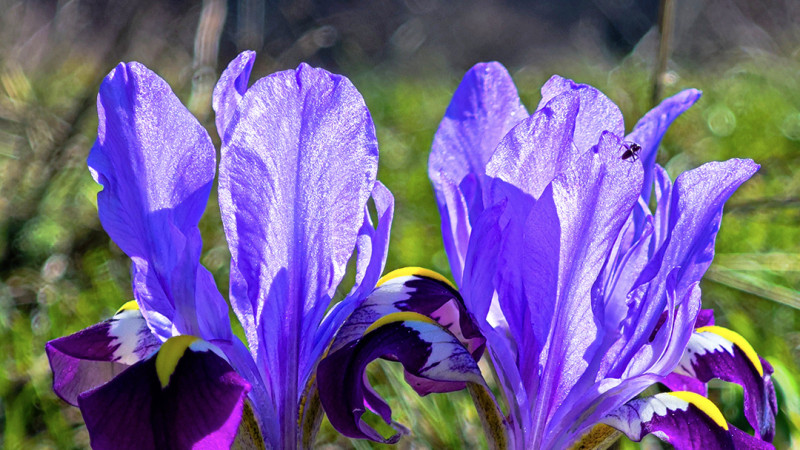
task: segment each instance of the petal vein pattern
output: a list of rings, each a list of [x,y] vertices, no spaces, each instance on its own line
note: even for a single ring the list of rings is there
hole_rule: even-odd
[[[364,208],[375,183],[378,153],[372,120],[359,93],[346,78],[301,64],[297,70],[276,73],[257,81],[235,105],[222,146],[219,187],[221,211],[232,255],[231,278],[231,301],[247,332],[251,351],[269,384],[284,438],[294,435],[298,411],[297,403],[313,366],[323,348],[314,345],[314,339],[326,308],[344,274],[347,261],[353,252],[364,215]]]

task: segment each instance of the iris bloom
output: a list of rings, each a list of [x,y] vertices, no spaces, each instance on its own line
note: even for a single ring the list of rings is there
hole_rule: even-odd
[[[775,396],[768,365],[738,333],[713,325],[712,311],[701,310],[699,281],[712,260],[724,201],[759,168],[750,159],[712,162],[680,175],[674,183],[655,161],[657,147],[669,124],[701,96],[697,90],[688,90],[668,99],[644,116],[629,135],[625,135],[622,115],[616,105],[596,89],[555,76],[542,87],[542,100],[533,114],[528,114],[507,71],[498,63],[479,64],[467,73],[456,92],[435,137],[428,167],[442,218],[442,232],[457,291],[434,274],[412,271],[381,285],[372,296],[396,291],[394,305],[406,306],[411,298],[421,306],[429,299],[438,306],[445,295],[462,314],[428,314],[419,306],[387,325],[410,333],[426,324],[467,344],[484,338],[504,401],[496,402],[487,391],[479,370],[462,357],[437,379],[466,382],[470,386],[492,446],[513,448],[565,448],[575,444],[593,448],[618,437],[617,429],[636,441],[650,432],[680,448],[768,447],[774,434]],[[349,361],[359,376],[364,362],[377,356],[399,359],[413,375],[435,366],[431,361],[448,361],[448,348],[418,332],[424,357],[416,360],[383,342],[383,355],[370,342],[382,337],[380,322],[320,363],[320,380],[334,368],[326,361]],[[706,382],[715,377],[744,386],[746,417],[755,430],[755,437],[734,428],[706,396]],[[344,423],[331,422],[349,436],[376,438],[360,418],[363,406]],[[352,394],[351,409],[360,401],[389,421],[392,413],[363,388]],[[647,387],[660,382],[674,391],[637,398]],[[473,324],[477,331],[469,339],[457,332]],[[334,409],[337,403],[323,397],[323,406]],[[629,157],[635,143],[642,151]],[[648,208],[653,193],[655,212]]]
[[[222,145],[219,180],[220,207],[231,254],[230,297],[234,312],[246,331],[249,348],[232,334],[227,306],[210,273],[199,262],[202,246],[198,223],[205,208],[216,171],[215,150],[205,129],[190,114],[162,79],[138,63],[120,64],[104,80],[98,97],[99,133],[88,161],[94,179],[104,187],[98,195],[99,219],[111,238],[132,259],[133,297],[113,318],[72,335],[47,343],[56,394],[82,410],[93,448],[225,448],[235,442],[269,448],[308,446],[319,417],[312,371],[345,317],[372,290],[383,269],[393,209],[392,195],[376,180],[378,149],[372,120],[360,94],[346,78],[303,65],[297,69],[276,73],[247,86],[255,55],[245,51],[230,64],[215,88],[213,104]],[[348,297],[324,316],[354,250],[357,254],[355,284]],[[374,228],[367,206],[372,197],[380,223]]]

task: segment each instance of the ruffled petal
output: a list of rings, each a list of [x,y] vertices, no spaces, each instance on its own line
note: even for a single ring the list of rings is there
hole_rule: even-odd
[[[474,358],[462,345],[457,338],[430,319],[416,313],[405,312],[393,314],[374,324],[362,338],[349,342],[337,351],[331,353],[318,364],[317,377],[321,402],[332,425],[341,433],[348,437],[368,439],[386,443],[394,443],[399,439],[400,433],[385,439],[361,419],[368,407],[378,413],[387,424],[391,424],[391,411],[385,401],[372,390],[365,378],[366,367],[373,360],[383,357],[401,362],[406,371],[417,378],[464,385],[468,382],[485,385]]]
[[[775,418],[777,407],[774,388],[771,381],[772,367],[766,364],[762,364],[762,360],[742,336],[726,328],[715,326],[705,326],[695,330],[686,348],[684,355],[675,371],[676,374],[691,377],[704,383],[716,378],[742,385],[744,393],[744,415],[755,430],[758,437],[771,443],[775,432]]]
[[[760,167],[751,160],[733,159],[725,162],[712,162],[680,175],[676,181],[668,198],[669,203],[668,216],[660,218],[657,212],[655,229],[657,241],[663,241],[639,276],[637,283],[646,287],[644,298],[631,309],[630,314],[634,331],[628,338],[626,348],[617,359],[620,369],[628,364],[635,353],[649,342],[650,338],[667,306],[666,284],[674,282],[676,298],[681,299],[698,283],[713,259],[715,238],[720,226],[723,205],[730,195]],[[668,235],[661,237],[662,230]],[[669,281],[670,277],[674,277],[674,281]]]
[[[429,161],[429,175],[434,187],[442,220],[442,233],[446,250],[456,282],[460,286],[460,277],[466,255],[466,239],[469,235],[472,220],[482,211],[482,180],[487,162],[503,136],[517,123],[529,116],[521,103],[515,86],[506,69],[499,62],[477,64],[466,73],[455,93],[434,138]]]
[[[360,339],[374,323],[391,314],[406,312],[416,313],[432,319],[451,333],[464,345],[477,361],[483,355],[485,340],[467,311],[459,293],[448,280],[436,272],[416,267],[410,267],[393,271],[382,278],[373,292],[353,313],[339,330],[331,348],[332,352]],[[448,392],[465,388],[463,383],[443,383],[436,380],[425,380],[407,372],[406,378],[419,395],[426,395],[433,392]]]
[[[50,341],[46,345],[46,350],[53,375],[53,388],[56,394],[70,404],[78,407],[78,395],[84,392],[106,383],[130,366],[143,359],[153,352],[161,345],[161,341],[151,332],[136,304],[134,300],[125,305],[110,319],[92,326],[77,333]]]
[[[92,448],[101,449],[210,448],[230,448],[237,433],[245,400],[251,386],[238,375],[210,344],[191,336],[183,335],[167,340],[157,353],[131,367],[106,384],[79,396],[79,405],[89,432]]]
[[[315,335],[328,305],[344,275],[363,223],[364,208],[373,189],[377,168],[378,150],[373,123],[362,97],[347,78],[302,64],[295,70],[275,73],[258,81],[245,92],[223,137],[219,184],[219,200],[231,254],[231,302],[248,336],[251,351],[256,355],[258,364],[267,373],[270,393],[275,402],[283,439],[294,439],[299,395],[313,366],[311,355],[316,345]]]
[[[228,339],[232,336],[227,315],[228,307],[214,285],[211,277],[199,263],[202,242],[197,225],[205,209],[216,168],[216,153],[207,132],[180,102],[164,80],[139,63],[119,64],[105,79],[101,85],[97,103],[99,117],[98,136],[89,156],[88,163],[94,178],[104,188],[98,195],[98,210],[101,223],[111,238],[132,260],[134,294],[151,329],[163,340],[177,333],[197,334],[207,339]]]

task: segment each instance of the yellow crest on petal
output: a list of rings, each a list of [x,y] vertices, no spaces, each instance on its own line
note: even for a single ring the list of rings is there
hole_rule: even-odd
[[[393,279],[406,276],[417,276],[431,278],[446,284],[456,291],[457,289],[447,278],[435,271],[420,267],[407,267],[403,268],[397,269],[383,276],[378,282],[376,288]]]
[[[402,312],[397,312],[388,314],[382,317],[370,325],[364,333],[365,335],[374,330],[382,326],[390,323],[406,321],[419,321],[437,325],[439,324],[429,317],[416,312],[408,311],[404,311]]]
[[[707,398],[694,392],[686,391],[675,391],[666,393],[693,405],[699,409],[712,419],[717,425],[726,430],[728,430],[727,422],[721,412],[716,405]]]
[[[740,348],[755,367],[761,377],[763,377],[763,367],[757,354],[753,348],[745,338],[736,332],[726,328],[718,326],[707,326],[695,329],[695,333],[709,332],[717,335],[731,342]]]
[[[131,300],[122,305],[116,312],[115,315],[116,315],[124,311],[126,311],[131,310],[136,311],[140,309],[138,304],[135,300]]]
[[[200,339],[197,337],[189,335],[180,335],[169,339],[162,344],[157,354],[155,363],[157,375],[159,379],[162,389],[168,385],[171,376],[175,370],[179,361],[189,346]]]

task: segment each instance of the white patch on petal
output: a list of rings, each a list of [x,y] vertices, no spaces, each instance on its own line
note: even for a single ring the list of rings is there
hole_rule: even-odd
[[[137,350],[141,351],[140,345],[141,333],[150,333],[146,323],[141,313],[138,309],[134,310],[127,309],[119,312],[109,321],[110,327],[108,333],[113,338],[111,345],[119,344],[119,346],[114,352],[114,361],[124,364],[132,365],[141,360],[145,355],[138,354]]]
[[[699,333],[693,333],[682,356],[678,366],[674,371],[678,374],[696,377],[696,373],[694,367],[698,357],[711,353],[720,353],[724,351],[734,356],[734,344],[726,339],[714,333],[708,332],[703,332]]]

